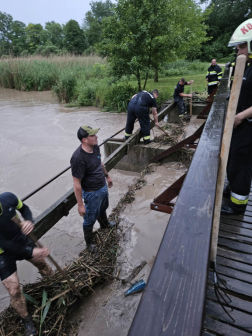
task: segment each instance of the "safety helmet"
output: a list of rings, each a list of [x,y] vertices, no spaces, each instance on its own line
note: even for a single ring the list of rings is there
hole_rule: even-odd
[[[246,43],[247,41],[248,51],[250,55],[252,52],[252,19],[249,19],[245,21],[240,25],[238,26],[232,36],[229,42],[228,47],[234,47],[240,44]]]

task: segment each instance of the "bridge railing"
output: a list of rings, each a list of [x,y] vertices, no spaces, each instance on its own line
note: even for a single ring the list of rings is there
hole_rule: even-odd
[[[208,118],[192,161],[165,232],[146,286],[128,335],[133,336],[139,335],[150,336],[159,336],[163,335],[172,336],[201,336],[208,271],[212,226],[219,159],[227,101],[226,99],[227,93],[228,71],[226,69],[211,108]],[[155,222],[152,229],[155,230]]]

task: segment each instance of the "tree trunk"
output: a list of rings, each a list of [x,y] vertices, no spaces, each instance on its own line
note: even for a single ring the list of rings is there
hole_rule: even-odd
[[[139,92],[142,91],[141,86],[141,79],[139,71],[136,76],[137,78],[138,84],[138,88]]]
[[[145,77],[145,81],[143,89],[144,91],[147,83],[148,76],[148,72],[147,72]]]
[[[158,69],[155,69],[154,80],[154,82],[158,82]]]

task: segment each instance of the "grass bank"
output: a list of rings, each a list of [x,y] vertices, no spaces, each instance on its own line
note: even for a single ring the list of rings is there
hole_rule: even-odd
[[[123,76],[118,82],[110,75],[109,66],[105,60],[97,56],[75,57],[77,56],[56,56],[45,58],[39,56],[27,58],[9,59],[0,60],[0,85],[6,88],[9,88],[26,91],[37,91],[52,90],[57,95],[59,102],[68,103],[68,106],[85,106],[92,105],[101,107],[107,111],[126,111],[128,102],[131,96],[137,92],[137,82],[134,75],[128,76]],[[175,86],[181,77],[194,80],[193,90],[204,91],[205,87],[205,74],[209,64],[197,61],[191,62],[183,60],[165,64],[159,72],[159,82],[154,84],[154,71],[150,72],[146,89],[150,91],[156,88],[160,91],[160,96],[159,101],[172,97]],[[186,86],[185,93],[190,92],[190,88]]]

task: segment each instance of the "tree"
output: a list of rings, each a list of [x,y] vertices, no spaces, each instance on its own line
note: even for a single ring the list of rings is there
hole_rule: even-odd
[[[251,0],[211,0],[209,4],[209,0],[201,0],[202,3],[208,4],[208,8],[212,8],[212,11],[206,21],[206,23],[208,26],[207,32],[207,36],[212,39],[208,43],[203,45],[202,48],[203,57],[209,60],[212,58],[219,58],[223,57],[228,56],[231,52],[230,48],[226,47],[233,33],[238,26],[244,21],[252,17],[252,4]]]
[[[28,49],[28,47],[26,41],[26,29],[25,31],[26,26],[23,22],[17,21],[13,21],[12,25],[11,36],[12,43],[11,48],[14,55],[15,56],[19,56],[23,51]]]
[[[41,24],[34,24],[30,23],[25,29],[26,31],[28,47],[29,47],[29,51],[32,53],[34,53],[39,45],[41,44],[41,33],[43,30],[43,28]]]
[[[45,25],[45,32],[47,37],[47,41],[49,41],[59,49],[61,49],[63,46],[63,39],[64,37],[63,30],[62,26],[54,21],[50,21],[52,22],[46,22]]]
[[[73,20],[69,20],[64,27],[64,36],[65,34],[64,41],[64,47],[70,52],[76,54],[81,54],[84,50],[86,46],[84,33],[82,29],[80,27],[77,21]]]
[[[107,57],[111,67],[112,74],[118,78],[124,75],[135,74],[138,82],[138,87],[140,91],[142,87],[142,80],[145,80],[143,88],[145,88],[150,70],[154,69],[158,70],[163,62],[171,61],[175,59],[184,57],[191,47],[199,45],[206,40],[206,27],[204,23],[205,16],[202,13],[201,8],[191,0],[118,0],[115,10],[115,15],[104,19],[103,39],[99,45],[99,50],[102,56]]]
[[[106,2],[98,1],[94,1],[90,2],[91,10],[86,13],[83,24],[83,30],[85,31],[87,46],[90,47],[101,41],[103,27],[102,29],[102,19],[106,17],[112,16],[114,13],[114,4],[109,0],[104,1]]]
[[[5,54],[9,54],[11,47],[11,38],[12,24],[13,20],[12,16],[4,12],[0,12],[0,51],[1,55]]]

